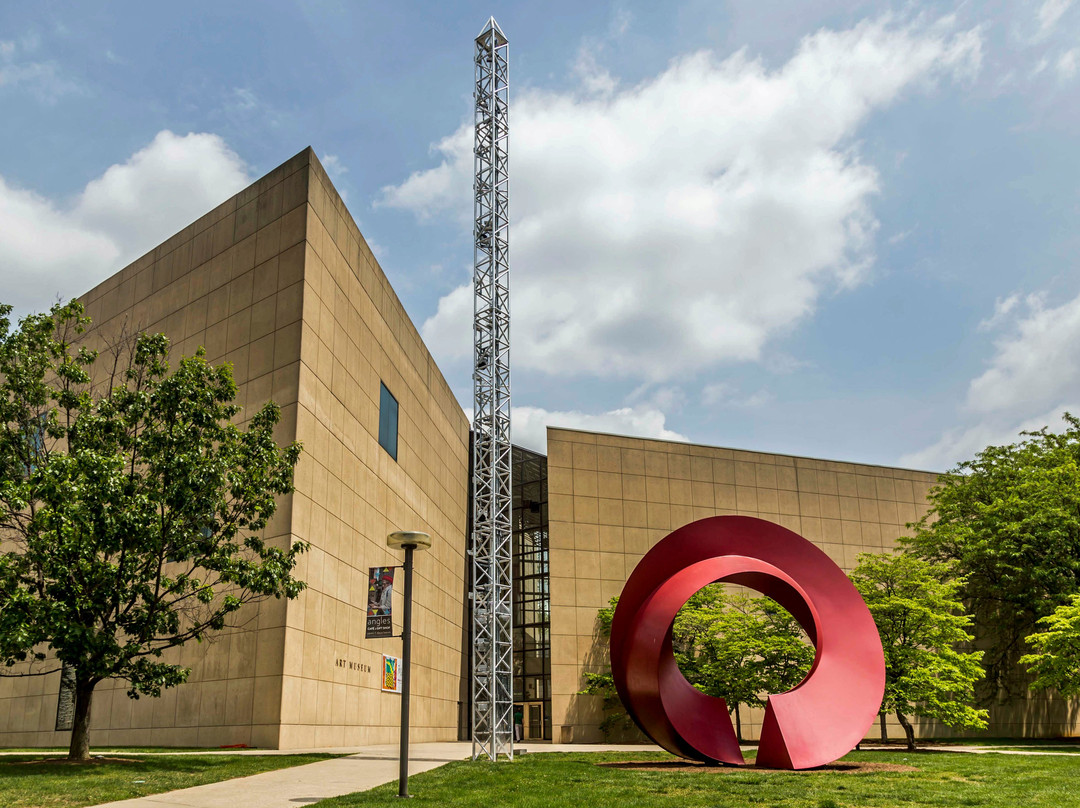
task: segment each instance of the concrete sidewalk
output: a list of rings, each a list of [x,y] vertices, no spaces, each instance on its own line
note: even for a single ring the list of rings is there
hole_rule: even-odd
[[[398,746],[394,744],[336,749],[297,750],[281,753],[270,750],[232,750],[223,754],[294,754],[310,751],[349,754],[344,757],[138,798],[103,804],[92,808],[237,808],[250,805],[260,808],[295,808],[334,796],[366,790],[398,779]],[[472,746],[467,742],[414,744],[410,746],[410,776],[471,756]],[[516,753],[607,751],[651,751],[659,748],[639,745],[525,744],[517,746]]]
[[[1048,751],[1043,750],[1063,749],[1067,748],[1076,749],[1076,745],[1067,744],[1049,745],[1026,745],[1020,743],[1012,745],[1002,744],[995,746],[959,745],[937,745],[919,746],[920,751],[924,749],[933,751],[978,754],[1029,755],[1035,756],[1050,755],[1058,755],[1071,756],[1080,758],[1080,752]],[[904,751],[902,748],[896,751]]]
[[[113,808],[241,808],[246,805],[262,808],[295,808],[335,796],[369,789],[398,779],[398,747],[394,744],[349,749],[355,753],[344,757],[138,798],[103,804]],[[412,745],[410,749],[410,776],[471,755],[471,743],[428,743]]]

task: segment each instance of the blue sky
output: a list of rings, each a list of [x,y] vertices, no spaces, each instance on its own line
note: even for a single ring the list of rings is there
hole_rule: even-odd
[[[5,4],[0,13],[0,297],[24,313],[78,295],[309,143],[315,148],[466,409],[470,407],[471,40],[493,13],[511,41],[511,147],[514,430],[519,441],[538,447],[545,422],[748,449],[941,470],[1025,429],[1058,424],[1062,410],[1080,411],[1080,158],[1080,4],[1062,0],[1007,3],[705,2],[680,3],[378,4],[335,2]]]

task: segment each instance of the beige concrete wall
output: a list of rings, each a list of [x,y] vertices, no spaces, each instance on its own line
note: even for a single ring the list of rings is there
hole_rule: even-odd
[[[93,744],[301,746],[391,741],[397,736],[399,696],[379,692],[382,653],[400,656],[400,639],[363,640],[367,566],[401,563],[385,546],[385,534],[399,528],[431,532],[435,547],[416,556],[413,735],[418,741],[456,738],[460,684],[468,435],[468,422],[311,149],[307,149],[80,298],[96,324],[91,339],[116,333],[123,324],[170,335],[175,356],[205,346],[210,363],[231,362],[245,419],[271,398],[283,407],[278,443],[299,439],[306,447],[296,473],[296,494],[284,498],[266,536],[281,546],[297,538],[312,542],[297,571],[310,588],[293,602],[272,600],[248,609],[211,643],[190,643],[171,658],[192,668],[190,681],[156,699],[129,700],[122,682],[103,682],[97,689],[92,716]],[[68,733],[53,733],[60,674],[0,681],[0,746],[67,744]],[[398,462],[377,444],[380,379],[400,401]],[[400,590],[394,609],[400,631]]]
[[[416,554],[413,660],[412,737],[419,742],[456,739],[460,690],[468,457],[468,422],[357,228],[318,162],[312,158],[309,185],[297,434],[306,447],[297,471],[293,532],[314,545],[301,562],[300,576],[309,582],[308,592],[288,606],[284,658],[281,745],[285,747],[393,742],[398,736],[400,697],[380,692],[382,653],[400,656],[400,639],[364,640],[367,567],[402,563],[402,555],[386,548],[386,534],[400,528],[431,533],[433,548]],[[378,444],[380,380],[399,401],[399,434],[397,462]],[[401,592],[395,585],[395,631],[400,630]]]
[[[232,363],[243,423],[271,398],[283,408],[277,435],[279,444],[294,440],[297,408],[306,223],[307,152],[290,160],[81,297],[94,326],[87,341],[100,345],[126,329],[166,333],[171,339],[173,360],[205,346],[209,363]],[[97,687],[92,713],[92,744],[135,744],[215,746],[225,744],[276,745],[278,736],[285,613],[284,602],[271,601],[244,609],[233,623],[243,629],[227,629],[209,642],[189,644],[166,658],[193,668],[189,683],[168,691],[160,698],[129,699],[123,682],[105,681]],[[53,733],[60,674],[41,678],[0,680],[0,745],[67,744],[69,732]],[[280,546],[290,541],[291,498],[285,497],[264,535]]]
[[[548,427],[548,449],[551,587],[553,740],[590,742],[603,738],[597,725],[602,717],[598,697],[577,695],[584,685],[583,672],[608,669],[607,643],[596,636],[596,611],[621,592],[623,584],[645,553],[672,530],[697,519],[726,514],[755,516],[786,526],[820,546],[842,569],[851,570],[860,552],[881,552],[892,547],[907,523],[920,517],[927,511],[926,494],[938,475],[930,473],[593,433]],[[762,717],[761,711],[744,711],[744,736],[756,739]]]

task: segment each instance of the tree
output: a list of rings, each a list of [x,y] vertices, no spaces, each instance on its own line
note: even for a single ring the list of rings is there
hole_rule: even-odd
[[[581,694],[599,696],[604,716],[599,727],[606,737],[617,732],[632,732],[635,726],[622,704],[614,684],[614,679],[609,667],[605,672],[584,672],[586,685]],[[606,642],[610,637],[611,624],[618,601],[618,596],[609,600],[609,605],[598,610],[597,623],[597,635]]]
[[[275,496],[292,492],[292,471],[302,448],[296,443],[280,449],[272,437],[280,412],[271,402],[254,414],[245,430],[232,423],[240,411],[230,365],[209,366],[201,349],[170,372],[166,336],[145,334],[119,340],[103,354],[78,344],[89,321],[76,301],[10,325],[8,306],[0,306],[0,570],[0,663],[9,675],[43,675],[65,665],[75,670],[75,711],[69,759],[84,760],[89,757],[89,722],[95,685],[108,678],[128,681],[128,696],[153,695],[185,681],[191,670],[161,660],[165,651],[216,632],[244,605],[270,596],[295,598],[305,586],[291,574],[303,544],[275,548],[259,537],[276,508]]]
[[[985,448],[974,460],[962,462],[930,492],[931,511],[913,526],[916,533],[904,541],[909,549],[929,561],[953,562],[966,581],[958,593],[973,616],[977,647],[985,649],[986,699],[998,693],[1011,696],[1018,681],[1018,661],[1026,649],[1024,639],[1035,632],[1039,619],[1048,615],[1080,589],[1080,420],[1066,413],[1064,432],[1052,433],[1045,429],[1023,433],[1020,443]]]
[[[864,599],[879,630],[885,657],[886,679],[882,716],[893,710],[904,729],[909,750],[915,750],[914,730],[907,716],[916,715],[937,720],[951,727],[985,728],[987,711],[972,707],[975,682],[982,678],[981,651],[965,652],[957,648],[973,639],[967,630],[971,623],[956,595],[964,584],[963,579],[951,578],[950,567],[930,563],[908,554],[860,554],[857,567],[849,576]]]
[[[1080,695],[1080,594],[1074,594],[1069,603],[1057,607],[1054,612],[1038,621],[1043,628],[1026,638],[1034,653],[1023,656],[1020,660],[1034,676],[1031,687],[1036,689],[1055,688],[1065,697]]]
[[[695,593],[678,613],[673,629],[673,649],[680,669],[689,682],[708,695],[725,698],[730,713],[734,713],[737,738],[742,739],[740,706],[763,707],[766,695],[787,691],[803,680],[813,662],[814,648],[807,642],[800,626],[788,612],[769,598],[726,592],[723,584],[712,584]]]
[[[730,713],[734,713],[737,736],[741,739],[741,706],[764,706],[766,694],[783,692],[797,685],[808,672],[814,657],[814,649],[805,640],[801,628],[789,613],[769,598],[726,593],[723,584],[711,584],[696,592],[678,612],[672,630],[673,653],[680,670],[690,683],[707,694],[725,699]],[[606,733],[632,726],[615,690],[611,672],[585,673],[587,686],[582,693],[603,696],[604,719],[600,728]],[[600,637],[610,637],[610,625],[618,599],[614,599],[597,614]]]

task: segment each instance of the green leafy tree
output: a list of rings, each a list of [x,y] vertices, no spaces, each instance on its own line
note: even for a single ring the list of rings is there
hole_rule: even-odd
[[[742,738],[741,706],[764,707],[766,695],[787,691],[802,681],[812,664],[815,651],[806,640],[801,628],[789,613],[769,598],[726,592],[723,584],[712,584],[695,593],[678,613],[673,629],[673,649],[681,671],[690,683],[706,694],[724,698],[735,719],[737,737]]]
[[[770,598],[754,598],[755,607],[761,618],[761,641],[759,645],[759,668],[763,682],[763,693],[778,694],[796,687],[808,675],[817,652],[796,619],[785,609]]]
[[[712,584],[696,592],[680,610],[673,625],[672,644],[677,664],[688,681],[698,689],[710,695],[724,698],[729,710],[735,717],[737,737],[742,738],[740,705],[755,705],[763,686],[755,667],[758,660],[760,632],[750,596],[744,595],[728,595],[722,584]]]
[[[804,678],[813,661],[814,652],[794,618],[771,599],[726,592],[723,584],[712,584],[696,592],[677,614],[672,631],[673,651],[679,668],[690,683],[706,694],[724,698],[735,719],[737,735],[741,738],[741,706],[763,706],[765,695],[789,690]],[[634,726],[618,698],[610,671],[585,674],[586,687],[583,693],[602,696],[605,716],[600,728],[607,734]],[[617,602],[617,598],[598,612],[598,635],[609,638],[611,621]]]
[[[1021,658],[1020,663],[1027,665],[1034,678],[1030,687],[1038,689],[1055,688],[1065,697],[1080,695],[1080,593],[1072,596],[1070,602],[1057,607],[1051,614],[1039,620],[1040,630],[1027,637],[1027,642],[1034,652]]]
[[[953,563],[965,578],[959,594],[973,616],[977,647],[985,649],[986,691],[982,696],[1012,695],[1018,682],[1019,658],[1026,650],[1025,638],[1036,631],[1038,622],[1080,589],[1080,420],[1066,413],[1064,431],[1055,434],[1045,429],[1023,433],[1021,442],[1004,446],[989,446],[970,461],[962,462],[930,492],[931,512],[914,525],[915,535],[904,540],[910,549],[927,560]]]
[[[69,758],[83,761],[89,756],[89,722],[95,685],[106,679],[126,680],[130,696],[155,695],[186,680],[190,670],[161,660],[165,651],[217,631],[245,604],[272,596],[296,597],[305,585],[291,575],[302,543],[283,548],[269,545],[259,535],[276,509],[275,496],[292,492],[292,471],[302,448],[296,443],[279,449],[272,434],[281,414],[272,402],[255,413],[245,430],[237,426],[236,388],[229,365],[209,366],[201,350],[169,370],[165,335],[141,335],[123,339],[101,354],[79,344],[88,321],[77,301],[9,325],[10,306],[0,310],[0,675],[43,675],[64,664],[75,671],[75,711]]]
[[[585,688],[580,692],[584,695],[600,696],[604,716],[599,727],[606,737],[616,733],[635,732],[635,725],[625,709],[615,687],[612,673],[609,668],[601,672],[584,672]],[[598,610],[596,635],[604,642],[609,640],[612,620],[618,601],[618,596],[609,600],[609,605]]]
[[[885,657],[886,682],[881,714],[893,711],[905,731],[908,749],[915,750],[914,730],[907,716],[915,715],[934,719],[952,727],[985,728],[987,711],[973,707],[975,682],[982,678],[981,651],[965,652],[958,649],[973,638],[967,631],[971,621],[956,596],[964,583],[963,579],[952,578],[950,567],[928,563],[910,554],[860,554],[858,564],[850,577],[866,603],[879,630]]]

